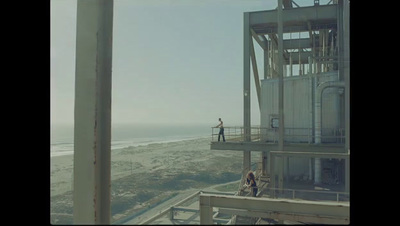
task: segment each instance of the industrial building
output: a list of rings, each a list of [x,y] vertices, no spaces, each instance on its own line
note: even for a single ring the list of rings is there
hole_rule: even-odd
[[[225,127],[226,142],[211,141],[210,148],[216,150],[243,151],[242,178],[234,195],[198,193],[198,209],[172,207],[143,223],[150,223],[174,211],[187,211],[199,214],[199,224],[216,224],[219,213],[230,216],[226,221],[217,221],[232,224],[268,224],[270,219],[280,223],[287,221],[303,223],[349,224],[350,220],[349,198],[350,188],[350,75],[349,31],[350,5],[349,0],[332,0],[323,5],[319,0],[315,0],[312,6],[302,7],[292,0],[278,0],[278,7],[272,10],[245,12],[243,18],[243,127]],[[110,127],[108,102],[91,112],[91,106],[80,107],[86,103],[99,103],[95,100],[110,98],[109,76],[99,76],[96,84],[88,86],[93,88],[93,100],[76,99],[76,112],[88,117],[80,117],[75,123],[75,132],[91,128],[88,124],[94,124],[97,129],[93,139],[97,136],[107,137],[106,142],[98,142],[99,146],[93,154],[98,161],[98,168],[85,163],[87,153],[78,151],[91,148],[86,145],[94,143],[81,140],[76,132],[75,151],[75,170],[84,170],[103,177],[94,176],[95,181],[86,181],[84,176],[75,174],[74,190],[76,194],[91,192],[95,198],[95,206],[85,197],[74,196],[74,221],[78,223],[102,223],[109,223],[109,154],[105,151],[109,146]],[[251,170],[255,171],[258,190],[256,197],[249,197],[249,192],[243,188],[247,172]],[[291,187],[299,178],[311,182],[313,189],[305,191],[312,194],[301,197],[295,195],[296,190]],[[261,117],[259,126],[251,125],[251,98],[257,98]],[[100,57],[104,57],[100,73],[112,73],[107,60],[112,51],[104,45],[104,49],[99,50]],[[96,29],[104,31],[113,27],[105,20],[88,21],[93,25],[93,34],[97,34]],[[254,45],[259,45],[264,52],[263,71],[259,74]],[[324,187],[324,185],[336,185],[340,190],[328,191],[318,197],[316,187]],[[261,153],[256,169],[251,167],[251,155],[256,152]],[[86,82],[79,80],[79,65],[77,65],[76,93],[85,92],[79,85]],[[104,43],[109,43],[108,32],[103,32],[97,40]],[[106,18],[112,11],[105,6],[98,11]],[[90,56],[83,51],[91,46],[83,48],[81,56],[94,60],[97,55]],[[252,87],[256,89],[257,97],[250,97]],[[78,1],[78,22],[80,14],[79,3],[84,10],[85,5]],[[78,23],[77,37],[82,32],[91,32],[81,30]],[[331,195],[337,197],[334,201],[326,199]],[[88,44],[77,39],[77,45]],[[254,76],[255,85],[251,85],[251,76]],[[96,93],[99,86],[101,91]]]
[[[350,153],[349,96],[350,79],[349,60],[349,1],[330,1],[324,5],[315,0],[313,6],[301,7],[292,0],[278,1],[278,9],[244,13],[243,110],[243,127],[224,127],[226,142],[217,142],[218,128],[213,130],[213,138],[209,148],[216,150],[243,151],[242,178],[236,193],[228,195],[198,191],[198,209],[175,205],[165,210],[163,214],[169,213],[169,219],[157,223],[178,223],[172,219],[175,211],[200,213],[198,218],[191,217],[198,220],[194,224],[291,224],[295,223],[342,224],[350,224]],[[260,126],[251,125],[250,98],[251,91],[250,76],[254,76],[255,86],[260,112]],[[246,175],[250,170],[255,172],[258,189],[256,198],[250,197],[250,193],[244,186]],[[254,48],[257,43],[263,51],[263,70],[260,77]],[[255,169],[251,163],[251,153],[261,152],[260,159]],[[305,190],[296,189],[296,184],[300,181],[309,186]],[[153,223],[163,215],[159,214],[142,223]]]

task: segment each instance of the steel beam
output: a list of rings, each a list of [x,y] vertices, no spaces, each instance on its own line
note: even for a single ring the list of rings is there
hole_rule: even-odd
[[[292,1],[293,0],[283,0],[283,5],[285,9],[289,8],[293,8]]]
[[[257,64],[254,47],[253,40],[254,39],[250,38],[250,52],[251,60],[253,71],[255,85],[256,89],[258,104],[260,110],[261,112],[261,88],[259,76]]]
[[[310,25],[310,27],[306,23],[291,25],[286,25],[283,29],[283,33],[298,32],[308,32],[310,28],[312,30],[327,29],[332,29],[336,30],[337,28],[337,24],[333,21],[326,21],[325,23],[317,24],[313,23],[315,24]],[[278,32],[276,24],[264,23],[265,24],[260,24],[252,26],[252,28],[258,36],[259,35],[275,34]]]
[[[75,89],[74,132],[74,178],[73,201],[73,216],[74,224],[110,224],[111,214],[110,200],[111,178],[111,106],[112,49],[113,0],[86,0],[77,2],[76,58]]]
[[[312,219],[322,218],[329,219],[339,222],[344,222],[349,223],[350,219],[350,212],[349,203],[325,202],[305,201],[282,199],[259,198],[235,196],[200,195],[199,199],[200,207],[200,224],[213,224],[212,213],[212,208],[217,206],[220,210],[228,212],[228,209],[238,209],[237,214],[246,213],[239,210],[245,210],[250,215],[258,217],[262,217],[266,215],[271,216],[279,220],[306,218],[312,222]]]
[[[253,29],[249,29],[251,30],[252,37],[256,40],[260,47],[264,50],[266,50],[267,47],[266,46],[265,36],[262,35],[260,39],[260,36],[255,33]]]
[[[271,151],[270,154],[271,158],[278,157],[292,157],[311,158],[325,158],[344,159],[348,159],[350,155],[347,153],[331,153],[311,152],[298,152],[280,151]]]
[[[323,5],[316,7],[312,6],[308,7],[290,8],[283,10],[282,15],[282,22],[285,29],[287,29],[282,32],[299,31],[308,31],[310,27],[306,24],[309,22],[312,29],[325,28],[336,29],[337,13],[337,4],[331,5]],[[264,11],[250,12],[250,27],[252,27],[257,34],[277,33],[278,22],[277,15],[278,14],[277,10],[268,10]]]
[[[250,65],[251,41],[252,37],[251,32],[249,25],[249,14],[247,11],[244,15],[244,38],[243,36],[244,44],[244,48],[243,79],[243,96],[244,112],[243,117],[244,137],[245,141],[250,141],[251,129],[251,105],[250,92],[251,94],[250,87]],[[243,154],[243,167],[242,176],[245,176],[247,170],[249,170],[251,166],[251,152],[244,149]]]
[[[226,141],[228,142],[211,142],[210,150],[224,150],[241,151],[245,150],[256,151],[279,151],[278,143],[273,143],[251,142],[232,142]],[[285,150],[290,151],[303,151],[305,150],[311,152],[321,152],[340,153],[344,153],[346,152],[344,144],[304,144],[298,143],[300,144],[285,144]]]
[[[297,49],[312,48],[312,43],[310,38],[300,38],[296,39],[287,39],[283,40],[283,49]]]
[[[249,13],[244,13],[244,34],[243,41],[244,39],[243,68],[243,88],[244,116],[244,123],[243,121],[245,140],[248,141],[250,140],[250,125],[251,127],[250,118],[251,115],[250,110],[250,92],[250,53],[251,41],[250,39],[252,38],[250,29],[249,24]]]
[[[264,71],[264,79],[268,79],[269,75],[268,72],[269,74],[269,66],[270,68],[269,61],[269,44],[265,37],[266,36],[262,36],[266,47],[265,48],[264,50],[263,48],[263,55]]]

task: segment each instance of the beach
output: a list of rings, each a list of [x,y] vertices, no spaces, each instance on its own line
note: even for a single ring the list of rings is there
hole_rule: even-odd
[[[152,207],[161,202],[189,189],[202,189],[210,186],[240,179],[241,173],[243,151],[210,150],[211,138],[196,139],[161,143],[156,143],[134,147],[115,149],[111,150],[111,172],[112,176],[111,195],[111,208],[113,221],[119,220],[143,209]],[[57,224],[72,224],[73,155],[62,155],[51,157],[50,193],[51,197],[51,222]],[[252,157],[256,161],[256,156]]]

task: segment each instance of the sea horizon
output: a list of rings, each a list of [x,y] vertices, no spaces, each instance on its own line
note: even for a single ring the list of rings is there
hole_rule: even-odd
[[[124,148],[141,146],[160,143],[166,143],[197,139],[201,139],[209,137],[211,140],[211,129],[212,125],[198,124],[166,124],[144,123],[121,123],[112,125],[111,150],[115,150]],[[53,157],[73,154],[74,146],[73,142],[74,136],[73,125],[69,124],[51,124],[51,132],[50,155]]]

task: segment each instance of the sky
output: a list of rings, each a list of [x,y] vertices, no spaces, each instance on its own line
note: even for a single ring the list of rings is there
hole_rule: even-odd
[[[218,118],[222,118],[225,126],[243,126],[243,12],[270,10],[277,8],[277,0],[114,0],[112,74],[112,124],[120,123],[207,124],[214,126],[218,124]],[[74,114],[76,21],[77,0],[50,0],[50,77],[51,81],[50,94],[51,124],[73,124]],[[259,125],[260,117],[253,76],[251,76],[251,125]],[[258,71],[262,75],[263,68],[261,48],[255,42]],[[300,4],[300,0],[295,2]]]

